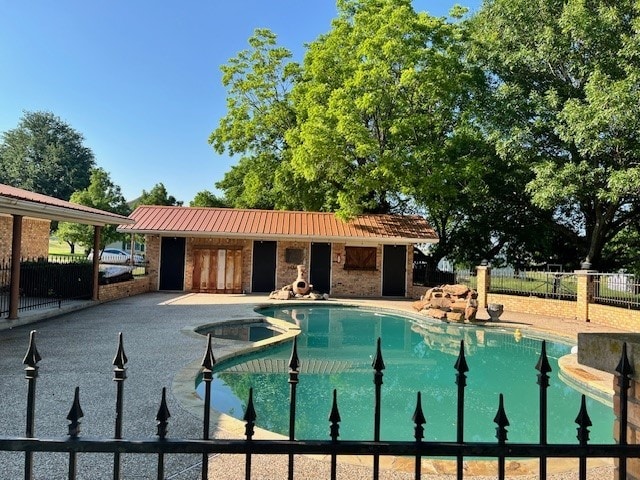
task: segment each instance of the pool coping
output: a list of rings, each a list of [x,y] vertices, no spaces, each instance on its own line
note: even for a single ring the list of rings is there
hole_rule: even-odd
[[[288,341],[301,333],[300,326],[271,317],[257,314],[243,318],[220,319],[215,325],[268,323],[283,333],[255,342],[224,339],[213,337],[211,342],[215,344],[216,363],[259,351]],[[576,354],[569,354],[559,358],[559,378],[573,388],[590,396],[613,396],[612,380],[607,382],[607,374],[578,364]],[[172,392],[185,409],[200,419],[204,419],[204,401],[195,392],[195,380],[202,370],[201,361],[194,361],[175,374],[172,384]],[[244,438],[246,425],[243,421],[211,408],[212,438]],[[517,322],[503,322],[479,321],[464,324],[468,326],[519,330],[534,337],[545,338],[575,344],[575,340],[571,336],[542,331]],[[332,301],[331,306],[346,306],[365,310],[369,309],[397,314],[410,319],[438,323],[438,320],[408,311],[386,307],[361,305],[343,301]],[[507,475],[534,475],[539,473],[539,459],[510,459],[505,462]],[[424,458],[422,462],[422,474],[456,475],[456,461]],[[496,473],[496,460],[473,460],[464,460],[465,476],[490,476]],[[380,458],[380,468],[412,472],[415,468],[415,458],[384,456]],[[547,458],[547,470],[549,474],[557,474],[577,470],[578,459],[556,458]],[[373,457],[340,455],[339,462],[363,466],[372,466]],[[254,439],[287,439],[288,437],[256,426]],[[589,469],[613,465],[613,459],[593,458],[589,460]],[[196,332],[207,324],[181,328],[181,333],[201,338],[204,334]],[[304,306],[318,305],[318,302],[288,300],[286,305]],[[253,306],[254,312],[260,308],[286,304],[257,302]],[[330,461],[330,455],[305,455],[310,458],[323,461]]]

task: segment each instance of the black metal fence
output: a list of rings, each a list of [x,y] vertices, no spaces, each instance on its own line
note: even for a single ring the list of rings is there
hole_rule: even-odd
[[[640,282],[635,275],[625,274],[596,274],[593,279],[594,285],[594,302],[600,304],[636,310],[640,310]]]
[[[457,269],[453,271],[434,270],[425,263],[421,262],[414,262],[413,267],[413,284],[429,287],[435,287],[447,284],[464,283],[475,289],[475,271]]]
[[[545,342],[541,342],[541,353],[535,368],[538,372],[539,406],[538,418],[540,437],[537,443],[509,443],[508,438],[509,421],[501,393],[496,401],[496,442],[469,442],[465,440],[465,389],[469,367],[465,358],[463,341],[454,368],[457,399],[456,442],[425,441],[425,426],[428,422],[421,403],[421,393],[417,392],[413,417],[413,441],[385,441],[380,438],[382,392],[384,364],[379,339],[372,364],[375,389],[372,400],[374,433],[372,441],[340,440],[341,414],[338,407],[338,392],[334,389],[332,406],[327,405],[328,421],[328,440],[297,440],[295,435],[296,395],[300,366],[295,339],[289,363],[290,400],[288,412],[290,428],[288,440],[254,440],[254,428],[260,413],[254,409],[252,388],[250,392],[245,415],[245,438],[233,440],[210,439],[210,422],[211,386],[215,361],[210,336],[202,364],[202,375],[205,385],[204,414],[202,437],[195,439],[170,439],[167,434],[170,415],[166,400],[166,389],[162,388],[156,417],[158,438],[122,439],[123,397],[127,358],[124,352],[121,334],[113,366],[116,389],[115,436],[107,438],[83,438],[80,434],[82,413],[79,388],[75,389],[68,417],[68,432],[58,438],[35,438],[35,419],[36,381],[41,358],[35,345],[35,332],[31,332],[27,353],[23,361],[28,385],[26,404],[26,427],[24,437],[0,436],[0,451],[24,452],[24,479],[33,479],[34,452],[60,452],[68,454],[68,479],[75,479],[78,474],[77,455],[89,452],[113,454],[113,479],[121,479],[120,456],[124,454],[154,454],[157,458],[157,468],[145,478],[165,479],[165,456],[194,453],[202,455],[201,478],[207,480],[209,454],[244,454],[245,480],[252,477],[252,457],[257,454],[288,455],[288,479],[294,479],[294,454],[320,454],[329,456],[331,464],[330,478],[335,480],[339,468],[337,455],[357,455],[373,457],[372,479],[378,480],[380,472],[380,456],[406,456],[414,459],[416,480],[421,477],[422,459],[426,457],[451,457],[456,460],[458,480],[464,477],[463,461],[467,457],[496,458],[496,478],[504,479],[506,458],[536,458],[539,463],[539,478],[547,478],[547,458],[579,458],[579,479],[587,479],[587,458],[617,458],[617,478],[626,479],[627,459],[640,457],[639,446],[628,444],[627,398],[632,372],[625,343],[617,371],[620,410],[617,421],[619,444],[589,444],[590,420],[583,395],[581,404],[576,406],[577,442],[573,444],[549,444],[547,440],[547,391],[551,368],[547,359]]]
[[[19,302],[18,311],[23,311],[55,305],[59,306],[67,300],[90,299],[92,294],[92,265],[85,260],[77,261],[71,260],[51,262],[46,259],[22,260],[20,266]],[[0,259],[0,316],[9,312],[9,300],[11,280],[11,260]]]
[[[532,296],[551,299],[575,301],[577,298],[577,280],[575,274],[571,273],[542,271],[509,271],[491,270],[490,293],[499,293],[523,296]]]

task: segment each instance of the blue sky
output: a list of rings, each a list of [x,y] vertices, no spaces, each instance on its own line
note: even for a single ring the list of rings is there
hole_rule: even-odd
[[[211,190],[237,160],[214,152],[207,139],[225,113],[226,92],[221,83],[220,66],[248,46],[247,40],[256,28],[270,28],[278,37],[278,43],[292,51],[296,60],[302,60],[305,44],[327,32],[336,13],[334,0],[197,0],[189,2],[63,0],[58,2],[0,0],[0,133],[16,127],[24,111],[50,111],[85,136],[85,145],[93,150],[98,165],[108,171],[127,199],[131,200],[161,181],[170,193],[187,205],[199,190]],[[414,0],[415,8],[443,17],[455,3],[478,9],[481,0]]]

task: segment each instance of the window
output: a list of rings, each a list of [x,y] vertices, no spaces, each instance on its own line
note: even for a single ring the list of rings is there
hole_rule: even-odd
[[[345,261],[344,268],[348,270],[376,270],[376,255],[377,251],[376,247],[347,247],[345,249]]]

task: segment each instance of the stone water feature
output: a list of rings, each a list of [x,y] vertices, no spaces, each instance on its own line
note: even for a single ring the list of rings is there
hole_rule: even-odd
[[[417,301],[413,303],[413,307],[418,311],[428,316],[446,321],[463,323],[479,321],[476,317],[478,307],[477,292],[462,284],[454,284],[452,285],[444,285],[430,289]]]

